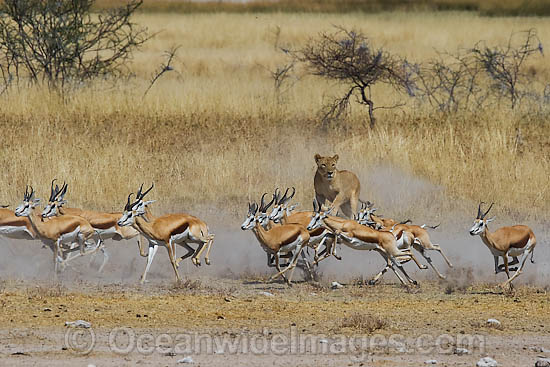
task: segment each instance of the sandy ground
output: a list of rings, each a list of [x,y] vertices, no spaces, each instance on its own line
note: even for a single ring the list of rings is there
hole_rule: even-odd
[[[33,366],[37,365],[156,366],[174,366],[185,357],[191,357],[195,365],[219,366],[236,363],[240,365],[355,366],[418,366],[433,358],[442,366],[472,366],[483,356],[492,356],[502,366],[533,366],[539,356],[550,357],[550,295],[545,288],[522,286],[513,293],[504,293],[492,285],[460,287],[444,283],[425,283],[419,287],[408,289],[390,283],[374,286],[347,284],[335,291],[326,283],[298,283],[291,289],[280,283],[266,283],[257,278],[229,280],[207,277],[196,277],[181,284],[149,284],[142,286],[101,285],[79,282],[65,285],[33,284],[27,281],[4,281],[0,309],[0,365]],[[86,329],[64,327],[65,321],[89,321],[93,327]],[[486,324],[489,318],[497,318],[502,324],[496,327]],[[455,354],[456,348],[468,348],[469,354]]]

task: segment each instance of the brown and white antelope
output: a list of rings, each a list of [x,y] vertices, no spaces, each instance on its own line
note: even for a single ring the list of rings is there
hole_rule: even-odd
[[[27,217],[19,217],[15,215],[14,211],[7,209],[8,205],[2,205],[0,208],[0,236],[16,239],[32,239],[36,238],[36,233],[31,223]]]
[[[267,211],[276,198],[273,198],[271,202],[265,205],[263,194],[260,207],[255,203],[249,204],[247,216],[241,227],[242,230],[252,230],[264,251],[275,258],[275,266],[278,273],[270,277],[270,281],[281,275],[286,282],[290,287],[294,269],[298,261],[298,257],[307,245],[310,238],[309,233],[303,226],[296,224],[284,224],[267,229],[263,226],[269,221]],[[292,252],[292,257],[289,264],[286,268],[281,269],[280,262],[281,257]],[[292,270],[287,280],[285,274],[288,270]]]
[[[505,270],[508,280],[500,285],[503,287],[508,286],[512,287],[512,281],[520,275],[522,271],[528,256],[531,254],[531,262],[534,263],[533,257],[536,244],[536,238],[531,228],[525,225],[518,225],[502,227],[493,232],[489,232],[487,224],[495,219],[495,216],[488,219],[485,218],[491,209],[494,203],[489,206],[488,210],[482,213],[481,206],[484,203],[479,203],[478,210],[474,223],[469,232],[472,236],[479,235],[484,243],[489,249],[494,256],[495,274]],[[510,273],[509,265],[514,265],[520,263],[519,267],[515,272],[511,278]],[[504,268],[502,271],[498,265],[499,257],[502,257],[504,262]],[[508,256],[516,258],[514,262],[509,263]],[[518,256],[522,256],[521,260],[517,261]]]
[[[158,217],[148,213],[146,208],[148,203],[143,201],[145,194],[149,192],[154,187],[152,186],[145,193],[141,193],[141,187],[138,193],[135,203],[131,203],[131,193],[129,196],[122,216],[118,221],[118,226],[132,226],[137,230],[148,240],[149,248],[145,270],[141,277],[141,283],[144,283],[151,264],[159,246],[164,246],[167,250],[175,275],[177,281],[182,281],[178,271],[179,263],[186,258],[192,256],[193,265],[200,266],[200,256],[205,249],[207,249],[207,253],[205,257],[205,263],[209,265],[209,254],[214,238],[214,234],[209,233],[209,229],[205,222],[191,215],[178,213],[174,214],[168,214]],[[176,245],[183,246],[189,253],[176,260]],[[193,249],[189,244],[198,244],[197,249]]]
[[[46,245],[53,251],[54,267],[54,274],[57,276],[58,265],[65,262],[64,255],[75,250],[71,245],[69,248],[63,248],[64,244],[72,244],[76,242],[79,244],[80,254],[84,255],[94,253],[101,248],[101,242],[97,234],[87,220],[80,217],[74,216],[69,216],[55,217],[43,222],[41,215],[35,212],[35,208],[39,204],[40,199],[34,197],[34,189],[30,186],[30,193],[27,186],[23,201],[15,210],[15,215],[19,217],[28,217],[31,224],[38,237]],[[91,250],[86,251],[86,245],[92,242]]]
[[[309,230],[316,228],[324,224],[328,228],[333,232],[336,238],[335,242],[342,238],[344,244],[349,247],[356,250],[373,250],[377,252],[385,259],[388,266],[396,275],[401,282],[405,285],[405,282],[394,267],[399,269],[410,283],[417,284],[406,272],[402,266],[402,262],[411,259],[416,263],[419,268],[424,269],[427,267],[418,262],[411,250],[402,250],[398,249],[395,237],[392,233],[384,231],[378,231],[364,225],[362,225],[353,220],[348,220],[331,216],[325,211],[314,201],[315,214],[307,228]]]
[[[70,215],[82,217],[90,223],[99,236],[103,243],[106,239],[111,239],[116,241],[127,240],[138,237],[138,248],[142,257],[146,257],[147,253],[143,249],[140,232],[130,226],[122,227],[116,223],[124,213],[107,213],[80,209],[78,208],[67,208],[64,206],[67,202],[64,198],[67,192],[68,185],[65,182],[60,189],[56,184],[54,188],[55,179],[51,183],[50,197],[48,202],[42,212],[42,218],[48,218],[63,215]],[[103,262],[99,269],[100,273],[108,260],[108,254],[103,246],[102,250],[104,257]]]
[[[291,195],[287,197],[288,192],[288,188],[281,198],[277,189],[274,195],[275,200],[273,208],[269,216],[270,220],[276,223],[287,224],[298,224],[306,228],[315,212],[311,211],[293,212],[297,204],[289,206],[290,200],[294,197],[295,191],[294,187]],[[315,253],[315,258],[314,256],[317,265],[321,256],[324,260],[327,256],[324,255],[332,253],[338,260],[342,260],[335,252],[332,246],[334,242],[334,236],[326,227],[321,227],[308,231],[310,235],[308,246],[314,249]]]

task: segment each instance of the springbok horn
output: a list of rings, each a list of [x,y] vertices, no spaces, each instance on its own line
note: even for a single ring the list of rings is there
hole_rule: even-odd
[[[283,204],[287,199],[287,196],[289,189],[288,187],[285,191],[285,192],[283,196],[279,201],[279,204]]]
[[[274,203],[275,199],[276,198],[272,198],[272,199],[263,209],[263,210],[261,211],[265,213],[270,206]]]
[[[29,197],[29,201],[33,199],[32,198],[34,197],[34,190],[32,186],[30,186],[31,191]]]
[[[317,204],[317,200],[315,198],[313,201],[313,206],[314,212],[318,212]]]
[[[67,191],[68,186],[65,181],[60,191],[58,191],[58,195],[56,195],[58,200],[63,200],[64,197]]]
[[[54,178],[51,183],[51,189],[49,201],[53,201],[56,195],[57,195],[58,189],[57,184],[55,190],[54,188],[54,184],[56,180],[55,178]]]
[[[128,196],[126,206],[125,204],[124,210],[127,211],[125,210],[130,210],[131,206],[131,196],[134,194],[132,193],[131,192]]]
[[[289,198],[288,199],[289,202],[294,196],[296,192],[296,191],[295,187],[292,187],[293,191]]]
[[[136,197],[138,199],[140,198],[142,194],[143,184],[143,182],[140,186],[140,187],[137,192]]]
[[[489,207],[489,208],[481,217],[481,219],[484,219],[485,217],[489,212],[494,204],[494,201]]]
[[[267,193],[264,193],[261,198],[259,209],[262,213],[263,212],[265,204],[265,200],[264,199],[266,194],[267,196]]]
[[[478,206],[478,212],[476,218],[477,219],[482,219],[481,212],[481,205],[485,203],[484,202],[480,202]]]
[[[153,189],[154,186],[154,182],[153,182],[150,188],[143,193],[141,197],[142,198],[149,192]]]
[[[26,187],[24,195],[24,201],[27,201],[28,195],[28,185],[26,185]]]

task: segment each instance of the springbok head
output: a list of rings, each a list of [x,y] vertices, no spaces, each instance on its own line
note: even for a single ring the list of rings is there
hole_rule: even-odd
[[[494,204],[495,203],[491,203],[491,204],[487,210],[483,214],[481,207],[482,204],[485,204],[481,201],[478,207],[477,215],[474,221],[474,223],[469,232],[472,236],[481,234],[485,229],[487,224],[487,223],[491,222],[495,219],[494,215],[492,218],[487,219],[485,218],[486,216],[489,212]]]
[[[35,197],[34,190],[31,185],[29,192],[29,186],[26,186],[23,202],[15,209],[15,215],[19,217],[24,216],[29,216],[33,208],[34,208],[40,203],[40,199]]]
[[[67,201],[63,199],[67,191],[67,185],[65,182],[61,188],[56,184],[54,185],[56,179],[53,179],[51,185],[50,197],[48,203],[42,212],[42,217],[45,218],[56,216],[61,208]]]
[[[288,193],[290,189],[288,187],[282,197],[278,187],[275,191],[274,196],[273,194],[274,200],[274,205],[272,210],[269,215],[269,219],[275,222],[280,222],[283,217],[286,209],[288,215],[296,206],[295,204],[291,207],[288,206],[289,203],[295,195],[296,191],[294,187],[292,187],[292,193],[289,197]]]
[[[308,223],[307,230],[310,231],[320,227],[323,223],[323,220],[327,218],[327,216],[331,213],[333,208],[327,209],[323,207],[320,203],[319,204],[315,198],[313,201],[313,214],[309,224]]]

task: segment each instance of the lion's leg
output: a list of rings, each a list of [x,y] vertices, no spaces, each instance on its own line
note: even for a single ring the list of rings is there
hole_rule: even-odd
[[[359,191],[357,190],[353,190],[353,191],[350,198],[351,211],[353,215],[357,215],[358,213],[358,207],[359,195]]]
[[[341,193],[339,193],[335,198],[331,206],[333,209],[332,214],[336,216],[337,215],[340,213],[342,213],[342,211],[341,207],[344,203],[346,201],[344,195]],[[352,218],[351,214],[348,218]],[[343,213],[346,215],[348,214]]]

